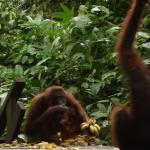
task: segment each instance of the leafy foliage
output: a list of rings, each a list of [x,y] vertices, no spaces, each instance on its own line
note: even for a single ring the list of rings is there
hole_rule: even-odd
[[[121,6],[125,4],[128,6],[128,2],[107,1],[86,1],[85,5],[80,5],[78,12],[75,11],[79,4],[78,2],[72,1],[73,8],[70,9],[68,5],[63,5],[68,2],[65,1],[59,5],[50,0],[50,3],[56,4],[53,9],[49,6],[49,2],[23,0],[10,1],[0,0],[0,32],[1,36],[0,45],[0,82],[1,86],[0,91],[0,98],[4,99],[9,86],[14,78],[19,77],[25,77],[27,84],[23,97],[29,99],[34,95],[40,92],[49,85],[56,84],[60,84],[66,88],[79,99],[80,99],[90,116],[96,119],[102,125],[101,142],[103,144],[109,144],[110,140],[109,132],[109,117],[112,103],[126,102],[127,98],[127,93],[126,88],[122,84],[122,74],[116,64],[116,59],[114,49],[114,44],[116,40],[118,32],[120,28],[119,25],[123,19],[122,15],[125,10],[120,10]],[[145,61],[149,66],[150,62],[149,58],[150,54],[148,50],[150,48],[150,33],[148,32],[150,21],[149,15],[145,15],[143,30],[137,34],[137,41],[136,46],[141,49],[141,54],[145,57]],[[26,100],[25,103],[29,103]]]

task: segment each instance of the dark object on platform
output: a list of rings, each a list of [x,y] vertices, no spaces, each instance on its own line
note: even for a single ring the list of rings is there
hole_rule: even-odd
[[[0,143],[10,143],[16,138],[17,138],[20,128],[24,116],[25,110],[25,109],[22,102],[17,102],[21,94],[24,87],[25,87],[25,83],[24,79],[20,78],[17,78],[12,85],[1,108],[0,109]],[[6,128],[6,135],[4,136],[2,136],[5,130]]]

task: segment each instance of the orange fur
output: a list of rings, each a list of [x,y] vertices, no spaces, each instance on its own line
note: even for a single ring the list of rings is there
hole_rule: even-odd
[[[138,55],[133,47],[135,36],[141,22],[145,5],[149,0],[133,0],[131,7],[127,14],[118,40],[116,45],[116,49],[118,61],[126,76],[130,93],[130,104],[125,106],[120,105],[115,107],[112,111],[111,122],[111,130],[112,144],[118,147],[122,150],[144,150],[149,149],[150,145],[149,138],[150,140],[150,72],[140,56]]]
[[[26,120],[24,128],[24,132],[28,139],[33,142],[46,141],[50,142],[53,141],[57,140],[57,133],[61,131],[61,135],[62,139],[66,139],[75,136],[73,135],[81,134],[80,124],[87,121],[88,117],[86,113],[79,102],[72,96],[60,86],[52,86],[48,88],[44,91],[44,92],[38,95],[33,98],[31,106],[28,111]]]

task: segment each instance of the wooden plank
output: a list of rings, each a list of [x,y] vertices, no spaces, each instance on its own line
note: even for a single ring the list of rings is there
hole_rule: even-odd
[[[16,105],[16,106],[10,104],[12,103],[8,103],[7,110],[7,133],[5,141],[6,143],[10,143],[18,136],[22,121],[23,121],[23,118],[25,113],[25,109],[22,102],[18,102]]]
[[[25,86],[25,80],[21,78],[17,78],[13,83],[8,93],[2,106],[0,109],[0,135],[2,135],[4,131],[6,124],[6,109],[9,101],[12,101],[17,102],[17,101],[19,98],[21,94],[23,89]]]

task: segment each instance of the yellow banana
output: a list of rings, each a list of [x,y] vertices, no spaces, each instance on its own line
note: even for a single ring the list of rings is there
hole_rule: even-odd
[[[99,125],[95,123],[94,125],[98,130],[99,132],[100,130],[101,129]]]
[[[89,128],[91,133],[96,136],[97,136],[98,138],[99,134],[101,128],[100,127],[96,122],[96,120],[90,119],[89,118],[88,122],[84,122],[81,124],[81,128],[82,130],[86,128]]]
[[[89,124],[85,122],[83,122],[82,124],[81,122],[80,128],[81,126],[81,130],[83,130],[89,127]]]
[[[99,135],[99,130],[94,126],[93,125],[94,131],[94,133],[97,138]]]
[[[95,130],[93,125],[90,125],[90,130],[93,135],[95,131]]]
[[[83,122],[82,124],[81,122],[81,126],[88,124],[87,122]]]

